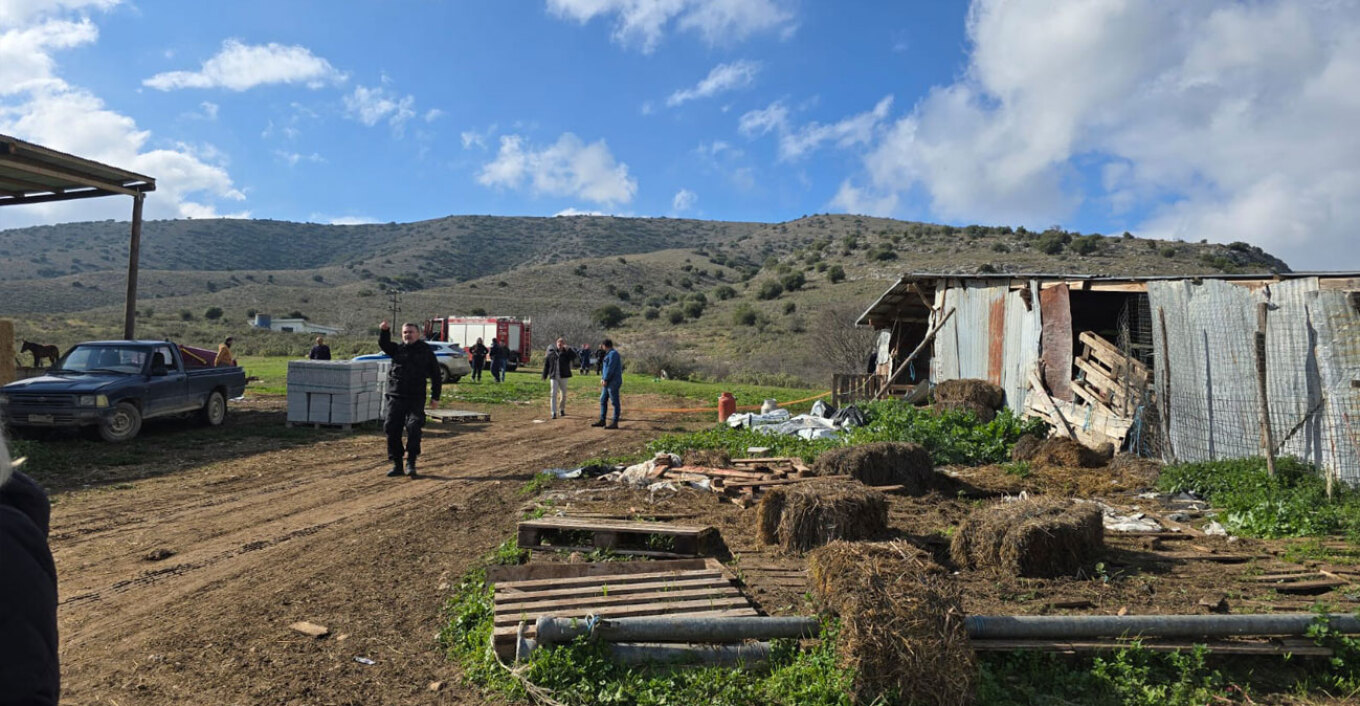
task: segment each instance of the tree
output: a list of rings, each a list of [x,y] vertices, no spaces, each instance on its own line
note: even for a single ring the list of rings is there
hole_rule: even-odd
[[[584,312],[566,309],[560,309],[544,312],[537,312],[532,316],[535,339],[550,342],[561,336],[571,345],[578,346],[582,343],[598,341],[602,336],[602,327]],[[540,339],[544,335],[547,339]]]
[[[597,324],[606,330],[617,327],[627,316],[620,307],[616,305],[611,304],[595,309],[591,315],[591,319]]]
[[[877,334],[872,329],[855,326],[856,322],[862,312],[862,306],[855,303],[836,303],[823,308],[819,313],[815,329],[817,337],[816,346],[834,373],[864,373],[868,354],[873,348]]]
[[[216,320],[221,318],[223,314],[223,310],[219,307],[209,307],[204,314],[204,318],[210,320]]]

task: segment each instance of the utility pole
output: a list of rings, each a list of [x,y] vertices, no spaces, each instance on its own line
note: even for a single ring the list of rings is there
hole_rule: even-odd
[[[393,327],[399,328],[401,325],[398,315],[401,310],[400,301],[402,292],[399,290],[392,290],[389,295],[390,299],[390,305],[391,319]]]

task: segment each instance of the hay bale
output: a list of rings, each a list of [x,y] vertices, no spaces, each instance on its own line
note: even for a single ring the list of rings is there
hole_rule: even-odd
[[[0,319],[0,386],[16,380],[16,370],[13,322],[7,319]]]
[[[1003,388],[988,381],[976,379],[945,380],[936,386],[933,391],[934,398],[937,404],[944,403],[971,402],[994,411],[999,409],[1003,406],[1005,394]]]
[[[1113,457],[1113,445],[1107,442],[1098,450],[1091,449],[1072,439],[1065,437],[1049,437],[1041,442],[1028,460],[1033,464],[1078,468],[1098,468],[1103,466]]]
[[[896,697],[893,702],[947,706],[962,706],[973,702],[973,683],[976,673],[974,655],[967,635],[958,587],[926,553],[905,542],[862,543],[834,542],[813,552],[808,561],[814,587],[823,605],[839,615],[841,627],[836,641],[844,666],[854,669],[853,696],[855,703],[872,703],[879,699]]]
[[[948,411],[961,411],[970,412],[982,423],[990,422],[995,419],[997,413],[996,409],[971,400],[953,400],[951,401],[937,401],[932,408],[937,413]]]
[[[1026,434],[1019,437],[1013,446],[1011,452],[1010,457],[1012,461],[1031,461],[1043,442],[1043,438],[1030,434]]]
[[[827,480],[773,487],[766,492],[757,508],[758,535],[764,543],[777,543],[786,552],[802,552],[838,539],[857,540],[873,538],[887,529],[887,503],[884,495],[856,481]]]
[[[933,463],[927,451],[921,445],[898,442],[876,442],[867,444],[837,448],[826,452],[819,456],[812,466],[812,472],[816,475],[847,475],[867,485],[902,485],[905,493],[915,496],[923,495],[938,484]]]
[[[1074,574],[1103,552],[1103,528],[1101,511],[1098,505],[1062,499],[1039,498],[1012,502],[1000,502],[974,511],[962,524],[951,542],[950,557],[960,568],[992,570],[1023,577],[1054,577]]]
[[[731,457],[728,451],[724,449],[688,449],[683,454],[683,465],[713,468],[726,468],[731,466]]]

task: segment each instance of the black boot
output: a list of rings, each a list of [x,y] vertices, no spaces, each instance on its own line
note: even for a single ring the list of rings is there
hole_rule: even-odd
[[[406,474],[408,477],[413,479],[418,477],[415,459],[412,458],[407,460],[406,469]]]
[[[397,461],[393,461],[393,465],[392,470],[387,473],[387,477],[399,477],[403,475],[403,472],[400,460],[395,460]]]
[[[596,427],[604,427],[606,424],[605,420],[602,418],[593,423],[589,426]]]

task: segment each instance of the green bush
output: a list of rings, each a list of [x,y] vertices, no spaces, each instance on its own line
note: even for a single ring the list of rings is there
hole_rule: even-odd
[[[697,319],[701,317],[706,308],[704,301],[694,300],[688,300],[682,306],[683,316],[693,319]]]
[[[223,310],[219,307],[209,307],[204,313],[204,318],[208,320],[216,320],[221,318],[223,314]]]
[[[737,325],[748,326],[754,326],[758,323],[759,317],[759,313],[748,304],[742,304],[733,311],[733,323]]]
[[[844,280],[846,276],[844,269],[841,265],[832,265],[827,271],[827,277],[830,282],[834,283],[838,283]]]
[[[671,308],[666,313],[667,320],[672,324],[680,324],[684,322],[686,318],[686,316],[683,310],[679,308]]]
[[[660,314],[660,310],[658,308],[650,307],[643,311],[644,319],[649,320],[655,320],[659,318]]]
[[[727,285],[723,285],[711,290],[715,298],[721,301],[730,299],[736,296],[736,290],[732,287]]]
[[[611,304],[595,309],[591,315],[592,321],[603,328],[610,329],[617,327],[626,317],[626,315],[619,306]]]
[[[798,271],[794,271],[784,275],[780,279],[780,283],[784,290],[792,292],[801,289],[806,282],[804,274]]]
[[[757,297],[762,300],[768,300],[777,298],[783,293],[784,289],[780,282],[773,280],[765,280],[760,286],[757,292]]]

